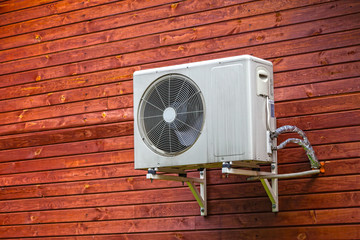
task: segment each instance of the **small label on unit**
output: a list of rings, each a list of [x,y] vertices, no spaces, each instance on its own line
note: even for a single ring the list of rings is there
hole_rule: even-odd
[[[275,113],[274,100],[269,100],[270,108],[270,114],[273,119],[275,117]]]

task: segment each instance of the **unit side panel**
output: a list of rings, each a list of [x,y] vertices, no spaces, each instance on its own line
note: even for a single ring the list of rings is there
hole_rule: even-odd
[[[268,162],[272,160],[268,155],[267,150],[268,141],[267,136],[267,131],[274,131],[275,123],[275,117],[272,112],[272,108],[271,104],[273,100],[273,85],[272,66],[263,64],[258,62],[252,61],[250,65],[250,73],[251,89],[252,107],[251,111],[252,115],[252,122],[253,126],[252,131],[252,136],[254,136],[255,142],[254,141],[255,151],[255,159],[259,161],[263,161]],[[265,81],[259,78],[259,74],[263,74],[264,70],[266,72],[267,80]],[[266,91],[259,91],[259,89],[266,89]],[[262,86],[266,85],[266,87]]]
[[[211,69],[211,89],[213,89],[214,96],[211,99],[211,123],[213,143],[214,144],[213,151],[214,157],[221,161],[243,160],[249,156],[249,145],[247,140],[249,127],[248,109],[247,85],[246,72],[243,64],[239,63],[235,64],[215,67]]]

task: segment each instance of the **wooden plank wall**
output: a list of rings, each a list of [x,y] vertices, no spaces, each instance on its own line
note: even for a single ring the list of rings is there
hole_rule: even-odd
[[[73,239],[296,239],[360,239],[360,1],[356,0],[223,0],[155,0],[41,0],[37,1],[7,0],[0,3],[0,238]],[[293,124],[305,130],[320,160],[325,162],[326,173],[320,176],[279,181],[280,213],[274,214],[264,190],[259,182],[246,182],[245,177],[233,176],[225,179],[217,168],[208,172],[208,195],[209,217],[199,217],[199,209],[190,191],[179,183],[157,181],[151,184],[144,176],[144,171],[133,171],[133,144],[132,73],[136,70],[236,55],[249,54],[273,61],[275,74],[276,112],[278,125]],[[280,173],[308,170],[310,168],[303,150],[294,145],[279,152]]]

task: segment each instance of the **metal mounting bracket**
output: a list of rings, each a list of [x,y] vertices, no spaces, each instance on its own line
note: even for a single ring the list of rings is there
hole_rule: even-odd
[[[158,169],[154,168],[150,168],[147,175],[146,176],[147,179],[154,180],[152,179],[159,180],[164,180],[173,181],[186,182],[200,207],[200,210],[201,216],[207,216],[207,193],[206,186],[207,188],[206,177],[206,169],[203,169],[199,170],[200,176],[199,178],[191,178],[186,176],[186,173],[183,172],[179,173],[179,176],[161,174],[157,174]],[[199,191],[195,185],[195,183],[199,183],[200,185],[200,193]],[[160,169],[161,172],[165,169]]]
[[[274,161],[271,165],[271,172],[267,172],[250,170],[234,168],[232,168],[232,163],[230,162],[225,162],[223,163],[222,172],[224,174],[229,174],[242,175],[256,177],[260,180],[272,204],[272,212],[278,212],[279,210],[278,193],[278,179],[276,178],[272,178],[271,181],[271,185],[268,180],[264,178],[261,178],[261,176],[270,176],[274,175],[274,177],[277,173],[277,163],[275,162]]]

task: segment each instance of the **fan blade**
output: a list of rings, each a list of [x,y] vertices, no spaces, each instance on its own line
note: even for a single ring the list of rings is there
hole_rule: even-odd
[[[172,103],[173,107],[177,110],[178,110],[178,108],[184,105],[187,101],[191,95],[191,87],[188,82],[183,82],[180,89],[177,89],[176,97]]]
[[[174,102],[173,105],[176,110],[177,108],[176,112],[177,114],[176,118],[181,121],[177,124],[180,124],[182,122],[187,122],[187,116],[186,112],[188,111],[187,106],[187,104],[182,104],[182,106],[180,102]],[[178,125],[177,127],[179,127]]]
[[[200,133],[200,131],[188,125],[185,125],[180,129],[176,127],[177,128],[173,130],[178,138],[179,142],[184,146],[188,146],[187,147],[193,144],[196,140]],[[194,125],[192,126],[201,126],[202,116],[199,116],[195,121]],[[182,123],[180,124],[184,124],[186,123]]]

